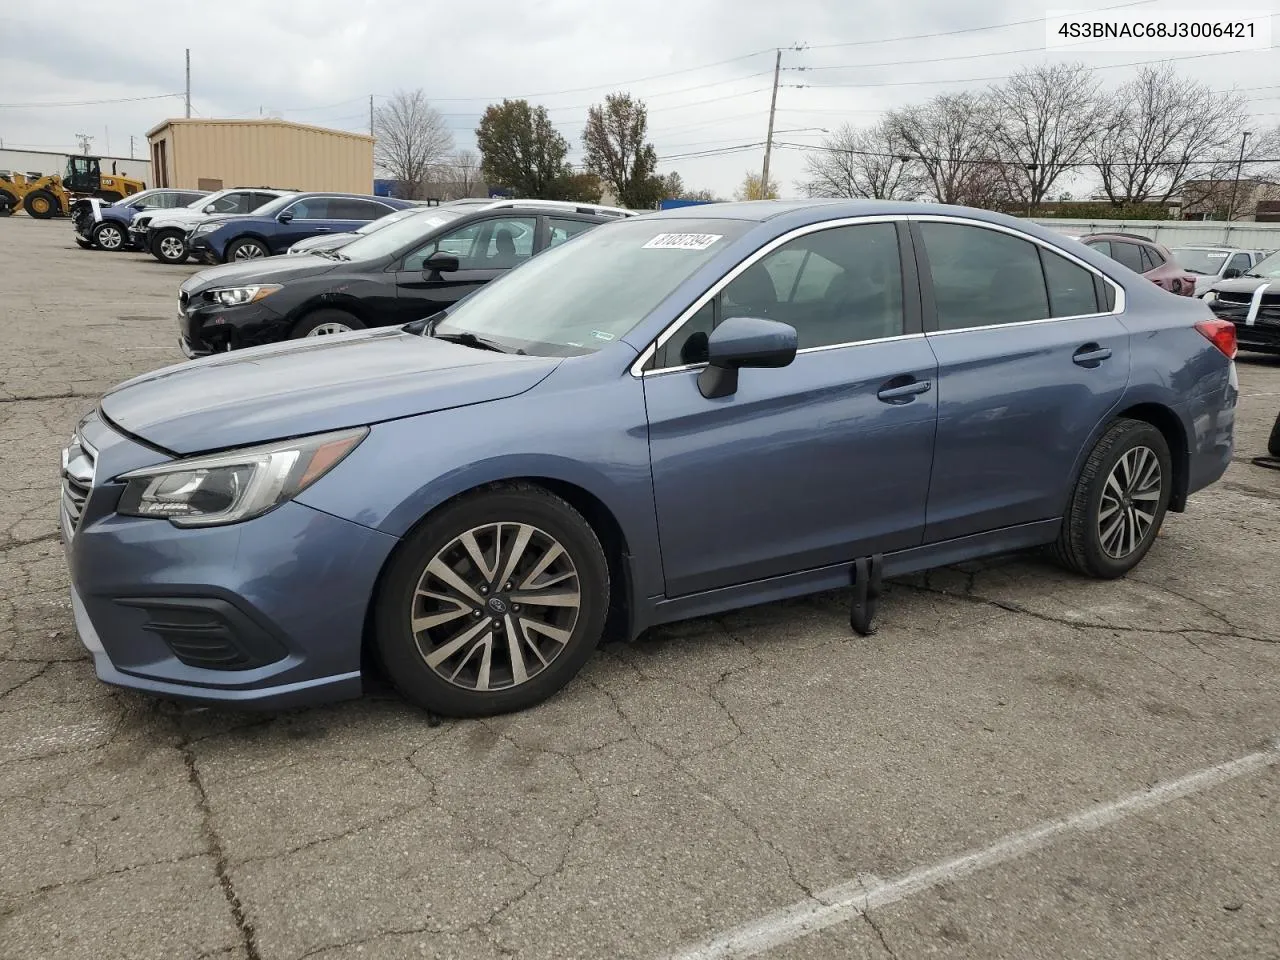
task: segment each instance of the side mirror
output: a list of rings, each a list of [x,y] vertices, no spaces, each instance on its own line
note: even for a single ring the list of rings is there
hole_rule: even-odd
[[[279,213],[277,219],[279,223],[286,224],[290,223],[294,218],[293,214],[287,211]]]
[[[794,327],[780,322],[756,318],[735,317],[724,320],[710,335],[707,342],[709,364],[698,377],[699,390],[706,399],[715,399],[731,395],[736,392],[738,384],[738,370],[742,368],[774,368],[785,367],[793,361],[797,351],[797,333]]]
[[[209,203],[203,207],[202,212],[210,214],[215,212],[215,204]]]
[[[1236,268],[1227,268],[1223,274],[1223,279],[1234,279],[1241,276],[1241,271]]]
[[[423,271],[428,277],[442,273],[459,271],[460,267],[459,258],[448,254],[436,253],[423,262]]]

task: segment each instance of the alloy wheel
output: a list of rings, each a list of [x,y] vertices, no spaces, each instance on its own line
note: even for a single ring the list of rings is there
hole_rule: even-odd
[[[479,693],[518,687],[547,668],[569,643],[583,603],[579,575],[570,555],[556,538],[531,524],[497,522],[471,528],[449,542],[428,563],[415,588],[409,626],[419,652],[427,666],[449,684]]]
[[[173,236],[166,236],[160,240],[159,249],[162,256],[166,259],[175,260],[181,257],[185,249],[185,245],[183,241]]]
[[[1108,475],[1103,488],[1097,523],[1098,533],[1103,551],[1112,559],[1119,560],[1131,555],[1143,542],[1155,521],[1161,494],[1162,473],[1159,459],[1155,452],[1146,446],[1135,446],[1124,453]]]
[[[123,241],[122,233],[113,227],[105,227],[99,231],[97,239],[100,246],[107,250],[115,250],[119,248]]]
[[[307,337],[323,336],[349,332],[353,329],[347,325],[339,322],[326,322],[317,325],[306,334]]]
[[[243,244],[234,251],[233,260],[247,260],[263,258],[265,255],[262,249],[256,244]]]

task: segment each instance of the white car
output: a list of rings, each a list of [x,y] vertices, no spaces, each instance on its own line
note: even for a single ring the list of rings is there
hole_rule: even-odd
[[[129,227],[130,238],[138,248],[146,251],[163,263],[180,264],[186,261],[189,255],[186,240],[187,230],[208,215],[249,214],[266,204],[293,192],[272,188],[229,188],[210,194],[187,206],[174,209],[167,209],[139,215]]]
[[[1171,252],[1179,266],[1196,276],[1195,297],[1202,297],[1218,280],[1231,279],[1243,275],[1266,256],[1263,250],[1212,245],[1188,245],[1172,248]]]

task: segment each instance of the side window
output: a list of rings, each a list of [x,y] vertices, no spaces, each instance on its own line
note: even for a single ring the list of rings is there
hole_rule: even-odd
[[[1148,247],[1143,246],[1139,247],[1139,251],[1142,273],[1155,268],[1157,264],[1155,263],[1152,252]]]
[[[332,201],[326,198],[313,197],[297,201],[288,208],[295,220],[306,220],[331,219],[331,209]]]
[[[216,213],[243,213],[247,212],[247,194],[239,193],[241,194],[229,194],[222,197],[213,203]]]
[[[719,297],[705,303],[656,353],[650,369],[660,369],[707,362],[708,357],[708,338],[715,325],[714,320]]]
[[[1112,257],[1126,267],[1138,273],[1144,273],[1148,268],[1144,267],[1140,255],[1140,249],[1137,245],[1125,242],[1112,241],[1111,245]]]
[[[1091,272],[1048,250],[1041,248],[1040,252],[1049,299],[1050,317],[1082,316],[1099,312],[1094,276]]]
[[[1109,241],[1104,240],[1093,242],[1087,245],[1103,255],[1113,259],[1112,247]]]
[[[391,211],[381,205],[365,200],[345,198],[337,198],[330,201],[330,209],[329,218],[334,219],[369,222]]]
[[[460,269],[474,269],[475,251],[481,228],[487,225],[482,221],[478,221],[432,240],[406,257],[403,267],[404,271],[421,271],[425,260],[438,252],[459,257]]]
[[[922,222],[920,226],[930,264],[939,329],[945,331],[1042,319],[1050,315],[1044,276],[1035,244],[999,231],[966,225],[938,222]]]
[[[1231,259],[1226,269],[1236,269],[1242,274],[1250,269],[1251,264],[1249,255],[1245,253],[1237,253]]]
[[[260,207],[278,198],[277,195],[261,193],[252,193],[248,205],[248,212],[252,212],[256,210]]]
[[[747,269],[722,290],[721,317],[748,316],[779,320],[796,327],[800,349],[862,341],[900,335],[904,329],[901,268],[896,229],[892,222],[838,227],[809,234],[786,243]],[[775,276],[783,280],[781,288]]]
[[[487,221],[487,239],[480,254],[480,261],[474,265],[481,269],[502,269],[514,267],[532,256],[536,220],[531,217],[510,217]]]
[[[1153,246],[1146,246],[1142,248],[1151,261],[1153,268],[1161,266],[1167,262],[1167,258],[1161,253],[1159,249]]]
[[[549,218],[548,222],[549,230],[548,248],[556,246],[581,233],[585,232],[596,225],[592,222]]]
[[[208,194],[188,193],[184,193],[176,196],[171,204],[174,207],[181,207],[186,206],[200,199]]]

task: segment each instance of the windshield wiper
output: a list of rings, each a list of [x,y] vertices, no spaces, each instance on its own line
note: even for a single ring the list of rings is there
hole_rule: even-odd
[[[314,250],[306,251],[314,255],[324,257],[328,259],[337,259],[336,255],[332,250],[324,249],[312,249]]]
[[[435,338],[479,349],[489,350],[505,354],[510,351],[491,340],[481,338],[470,332],[444,333],[437,332],[432,334]]]

